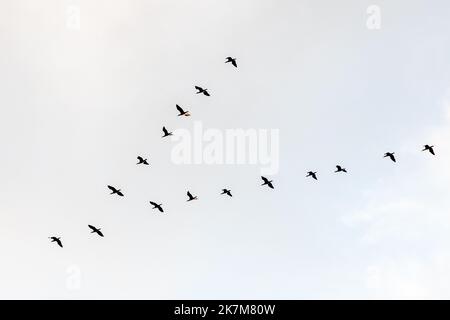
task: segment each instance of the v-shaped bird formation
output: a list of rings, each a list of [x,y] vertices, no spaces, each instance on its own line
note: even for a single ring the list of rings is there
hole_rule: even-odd
[[[124,197],[124,194],[121,189],[115,186],[107,185],[107,188],[111,191],[110,194],[115,196]],[[260,176],[263,182],[261,186],[266,186],[271,189],[274,189],[274,181],[267,178],[268,177]],[[182,108],[180,105],[176,104],[176,108],[178,112],[178,116],[187,117],[191,115],[189,111]],[[153,210],[155,209],[161,213],[165,213],[162,203],[158,203],[153,201],[149,201]],[[210,94],[207,89],[197,85],[195,85],[196,93],[205,96],[210,97]],[[140,165],[149,166],[148,159],[139,155],[137,158],[138,162],[135,165]],[[423,147],[422,151],[428,152],[435,157],[435,154],[434,146],[426,144]],[[101,229],[91,225],[88,225],[89,229],[100,237],[104,237]],[[55,242],[59,247],[64,248],[60,237],[52,236],[48,238],[52,241],[50,242]],[[226,57],[225,63],[230,63],[233,67],[237,68],[237,59],[232,57]],[[397,162],[394,152],[386,152],[383,158],[388,158],[395,163]],[[318,181],[318,173],[314,171],[308,171],[306,177]],[[188,199],[185,201],[189,202],[200,199],[189,191],[186,192]],[[169,131],[164,125],[162,129],[163,133],[162,138],[173,136],[173,132]],[[333,173],[348,173],[347,169],[340,165],[336,165],[336,169]],[[233,197],[230,189],[222,188],[220,195],[225,195],[229,197]]]

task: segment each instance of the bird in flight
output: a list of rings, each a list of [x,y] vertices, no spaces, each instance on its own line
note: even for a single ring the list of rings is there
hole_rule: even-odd
[[[190,202],[188,201],[196,200],[198,199],[197,196],[192,196],[192,195],[188,190],[187,192],[187,196],[190,198],[186,201]]]
[[[340,165],[336,165],[337,171],[336,169],[335,173],[342,172],[347,173],[347,170],[346,169],[341,167]]]
[[[116,189],[115,187],[108,185],[108,187],[112,192],[109,194],[116,194],[123,197],[124,196],[120,189]]]
[[[179,112],[178,116],[190,116],[190,115],[189,111],[185,111],[178,105],[176,105],[176,107]]]
[[[149,162],[148,164],[147,159],[142,158],[144,157],[138,156],[137,158],[139,162],[136,164],[138,165],[140,164],[149,165]]]
[[[227,189],[222,189],[222,193],[220,194],[226,194],[231,197],[232,197],[231,190]]]
[[[392,152],[386,152],[384,156],[385,158],[388,157],[394,162],[396,162],[396,159],[394,155],[396,153]]]
[[[163,129],[162,128],[164,135],[161,137],[165,138],[164,137],[170,136],[174,133],[170,132],[168,132],[168,131],[164,126]]]
[[[421,151],[428,151],[433,155],[435,155],[434,148],[433,150],[434,146],[426,145],[425,145],[423,150]]]
[[[195,85],[195,89],[197,89],[197,90],[196,94],[200,94],[202,93],[206,96],[210,96],[210,95],[207,90],[209,89],[203,89],[202,87],[196,86]]]
[[[273,183],[272,185],[273,180],[271,180],[269,181],[266,177],[262,176],[261,177],[264,182],[262,185],[262,186],[267,185],[272,189],[274,189]]]
[[[97,233],[99,236],[104,237],[103,233],[100,230],[102,229],[98,228],[97,228],[91,225],[88,225],[88,227],[92,230],[91,233]]]
[[[56,242],[61,248],[63,247],[62,243],[60,239],[60,237],[49,237],[50,240],[51,238],[51,242]]]
[[[306,177],[311,177],[316,180],[318,180],[317,177],[317,172],[314,172],[310,171],[308,172]]]
[[[237,68],[236,58],[228,57],[227,56],[225,63],[227,63],[231,62],[233,66]]]
[[[161,212],[164,212],[161,206],[162,206],[162,204],[158,204],[154,202],[150,201],[150,204],[154,206],[153,207],[152,209],[157,209]]]

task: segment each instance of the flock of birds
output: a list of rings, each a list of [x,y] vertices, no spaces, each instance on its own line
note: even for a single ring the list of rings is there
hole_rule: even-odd
[[[110,195],[114,194],[123,198],[124,193],[119,189],[108,184],[107,188],[111,191]],[[263,176],[261,176],[263,182],[260,186],[266,186],[274,190],[273,180],[270,180]],[[210,96],[208,89],[199,86],[195,86],[196,94],[202,94],[206,96]],[[164,210],[161,203],[150,201],[152,209],[156,209],[163,214]],[[92,233],[96,233],[99,237],[104,237],[101,229],[91,225],[88,225]],[[179,112],[178,116],[190,116],[189,111],[185,110],[177,104],[176,108]],[[397,162],[394,152],[386,152],[383,158],[388,158],[394,162]],[[434,146],[426,144],[422,151],[427,151],[433,155],[435,155]],[[137,165],[149,165],[148,160],[143,158],[142,156],[138,156],[137,159],[138,160]],[[60,237],[51,236],[50,239],[62,248],[63,245]],[[340,165],[336,165],[335,173],[348,173],[346,168],[345,168]],[[310,177],[315,180],[318,180],[317,172],[312,171],[308,171],[306,177]],[[197,196],[192,195],[190,191],[186,191],[188,197],[187,202],[198,200]],[[237,68],[236,58],[227,57],[225,63],[230,63]],[[174,135],[173,133],[168,131],[165,126],[162,128],[163,134],[162,138]],[[230,189],[223,188],[221,194],[233,197]]]

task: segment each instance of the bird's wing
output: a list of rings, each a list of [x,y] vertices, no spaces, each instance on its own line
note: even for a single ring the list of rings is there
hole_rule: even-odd
[[[396,162],[396,160],[394,156],[395,155],[390,155],[391,160],[395,162]]]
[[[272,183],[269,182],[268,185],[270,188],[274,189],[274,185],[273,187]]]
[[[197,86],[195,86],[196,89],[201,91],[202,90],[203,90],[201,87]]]
[[[97,229],[93,226],[91,225],[90,225],[87,226],[94,231]]]
[[[164,133],[164,134],[168,134],[168,132],[166,128],[164,126],[163,129],[162,129]]]
[[[430,151],[432,155],[435,155],[434,149],[432,148],[430,148]]]
[[[117,192],[119,196],[124,196],[122,192],[119,191]]]
[[[206,96],[210,96],[210,94],[206,91],[204,91],[204,93]]]
[[[156,206],[158,205],[154,202],[150,201],[150,204],[154,206]]]
[[[140,161],[144,161],[144,159],[140,156],[139,156],[136,158]]]
[[[95,231],[101,236],[104,237],[103,233],[99,230]]]
[[[178,105],[176,105],[177,110],[181,113],[184,113],[184,110]]]
[[[238,67],[237,66],[236,60],[232,60],[232,63],[234,67]]]
[[[161,212],[164,212],[161,206],[158,206],[158,210]]]
[[[193,198],[192,194],[188,191],[187,190],[187,194],[189,198]]]
[[[63,246],[60,240],[58,238],[56,241],[60,247],[64,247]]]
[[[108,184],[108,188],[112,191],[114,192],[117,190],[115,188],[109,185]]]
[[[261,177],[264,182],[264,183],[268,183],[268,179],[262,176]]]

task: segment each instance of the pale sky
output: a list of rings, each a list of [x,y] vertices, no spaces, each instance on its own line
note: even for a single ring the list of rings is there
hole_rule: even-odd
[[[450,75],[450,2],[441,1],[289,0],[40,0],[3,0],[0,4],[0,222],[0,299],[380,299],[450,298]],[[195,120],[212,129],[278,129],[280,134],[279,173],[272,176],[276,189],[261,188],[260,167],[253,165],[175,165],[170,158],[173,143],[161,138],[161,127],[192,129]],[[380,29],[371,30],[366,26],[369,5],[378,5],[381,15]],[[192,118],[176,117],[175,103],[189,108]],[[107,184],[121,187],[125,194],[124,199],[109,195]],[[167,215],[154,214],[149,200],[164,204]],[[201,85],[211,90],[211,97],[196,96],[193,85]],[[89,233],[88,223],[103,229],[104,239]],[[80,29],[70,28],[74,10],[80,12]],[[136,166],[136,155],[149,157],[150,167]],[[420,151],[425,143],[436,146],[436,157]],[[382,157],[386,151],[394,151],[399,161],[395,164]],[[237,57],[238,70],[224,63],[226,56]],[[348,175],[334,175],[335,164],[345,165]],[[185,203],[188,189],[200,197],[197,202]],[[65,248],[59,248],[47,238],[60,235]],[[233,199],[219,195],[224,186],[233,189]],[[319,182],[304,177],[308,170],[318,171]]]

